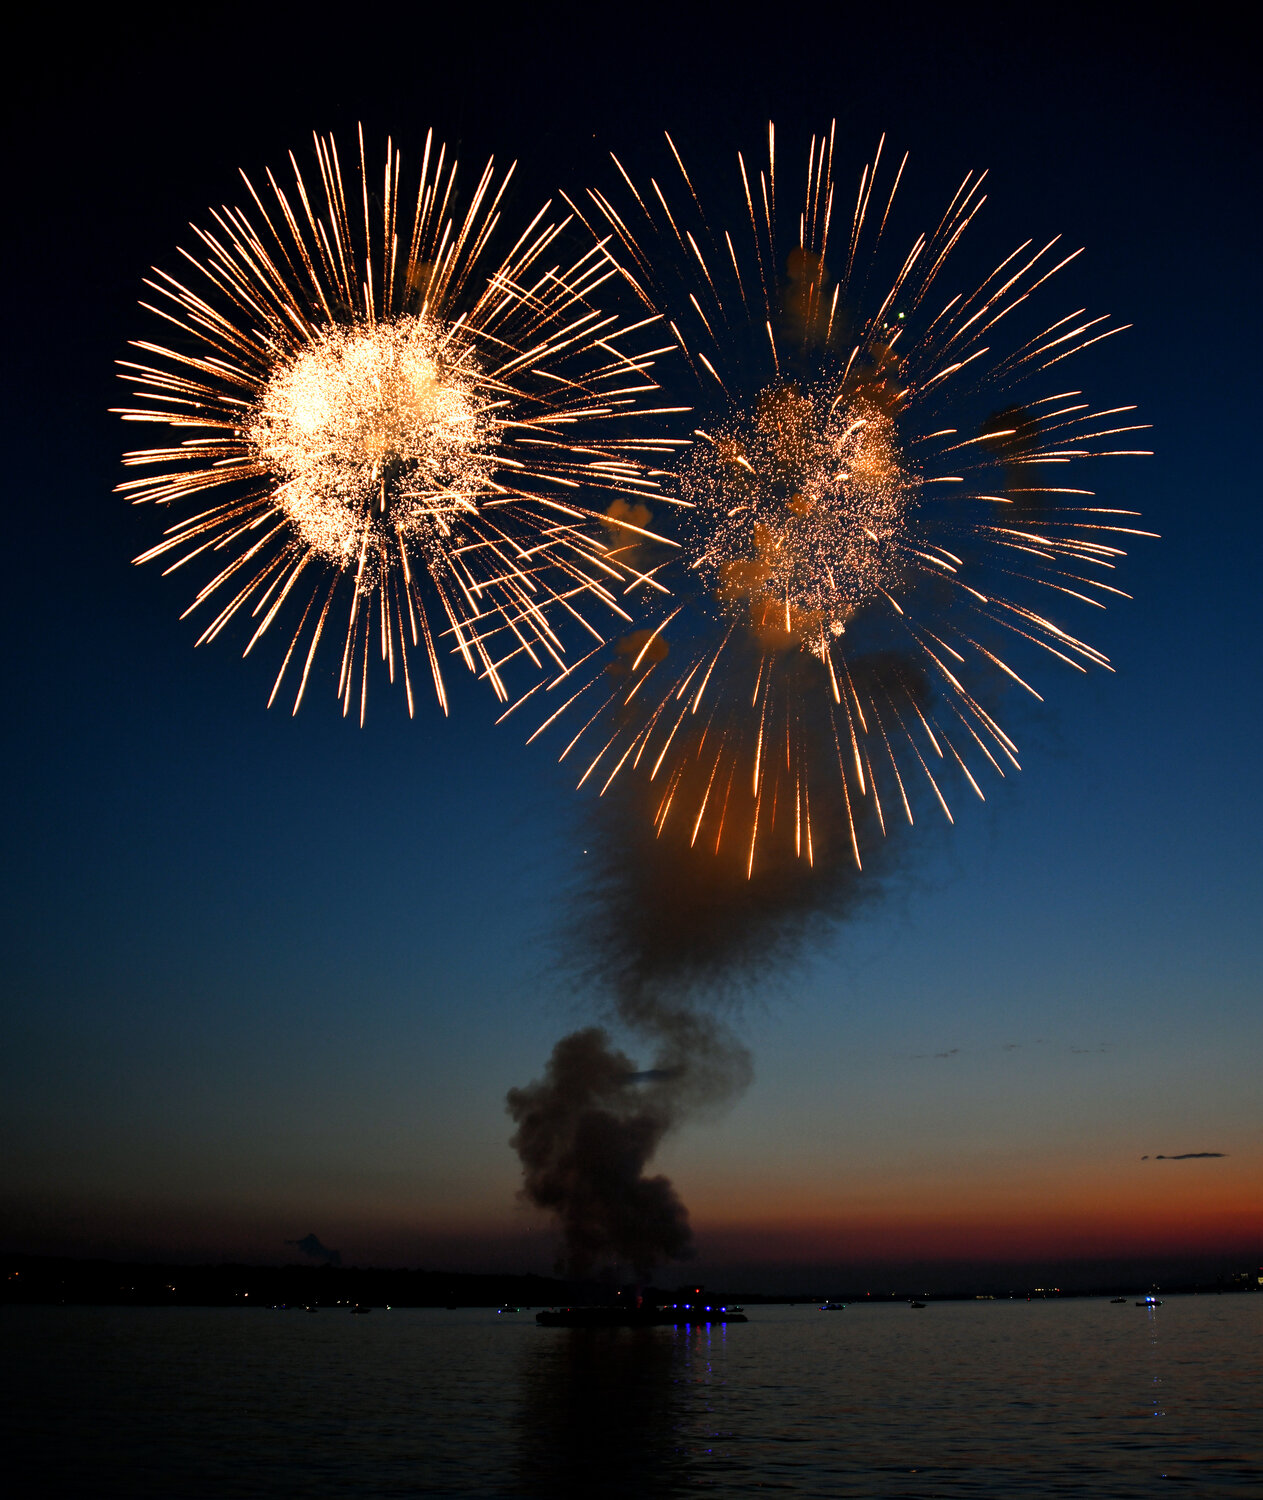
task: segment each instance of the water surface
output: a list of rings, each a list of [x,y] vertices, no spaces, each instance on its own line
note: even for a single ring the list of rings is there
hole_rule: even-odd
[[[888,1497],[1074,1495],[1113,1500],[1177,1492],[1203,1497],[1263,1494],[1263,1296],[1173,1297],[1153,1311],[1096,1300],[865,1306],[831,1314],[804,1307],[751,1308],[747,1325],[635,1330],[539,1329],[530,1313],[502,1316],[479,1310],[273,1311],[261,1309],[1,1308],[0,1320],[6,1472],[22,1474],[20,1495],[185,1500],[286,1496],[668,1497],[682,1494]]]

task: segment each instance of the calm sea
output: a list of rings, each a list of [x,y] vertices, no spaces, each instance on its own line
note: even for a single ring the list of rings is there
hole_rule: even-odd
[[[531,1313],[381,1309],[357,1318],[345,1310],[0,1308],[5,1485],[17,1497],[161,1497],[166,1500],[243,1497],[667,1497],[681,1494],[900,1497],[1065,1495],[1111,1497],[1263,1495],[1263,1296],[1173,1297],[1153,1311],[1099,1300],[862,1306],[825,1314],[813,1308],[751,1308],[747,1325],[631,1331],[539,1329]]]

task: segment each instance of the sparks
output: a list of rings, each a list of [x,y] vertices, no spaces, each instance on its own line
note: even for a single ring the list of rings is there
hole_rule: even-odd
[[[669,328],[695,384],[693,442],[663,474],[661,502],[676,508],[679,549],[653,577],[684,598],[625,642],[603,671],[603,701],[562,753],[599,734],[581,762],[603,787],[636,773],[663,786],[651,800],[660,837],[678,822],[685,842],[729,849],[751,877],[766,859],[861,860],[865,843],[884,836],[894,807],[911,823],[923,804],[952,819],[952,784],[983,798],[979,766],[1017,767],[1016,747],[988,705],[1008,683],[1040,697],[1018,655],[1109,668],[1105,657],[1050,616],[1068,597],[1098,605],[1122,535],[1149,535],[1114,523],[1081,486],[1042,484],[1046,466],[1120,455],[1102,444],[1124,406],[1095,411],[1076,391],[1032,389],[1041,372],[1103,337],[1102,320],[1078,312],[1049,325],[1026,306],[1033,293],[1073,259],[1057,242],[1021,245],[983,275],[940,290],[961,259],[958,244],[984,203],[983,175],[967,173],[942,217],[890,254],[906,155],[879,185],[883,140],[839,226],[831,131],[810,143],[802,212],[776,215],[771,154],[757,177],[739,155],[741,232],[710,222],[675,142],[669,143],[682,188],[641,192],[621,166],[627,205],[594,190],[576,208],[594,234],[611,234],[636,297]],[[653,639],[655,652],[633,662],[630,642]]]
[[[629,535],[620,518],[656,489],[647,469],[661,446],[632,438],[630,424],[655,389],[652,355],[637,343],[658,320],[639,313],[633,323],[601,309],[601,289],[618,273],[600,238],[572,246],[570,217],[550,218],[547,204],[510,245],[500,247],[510,169],[488,162],[459,211],[458,164],[428,136],[415,191],[404,195],[402,155],[388,142],[381,176],[368,171],[361,130],[356,165],[346,172],[334,140],[315,136],[312,173],[291,157],[292,186],[268,173],[264,192],[242,175],[250,206],[213,211],[182,281],[155,270],[145,307],[164,321],[165,342],[136,341],[141,358],[119,362],[142,405],[121,410],[124,419],[177,429],[179,442],[129,453],[123,462],[149,472],[118,487],[129,499],[173,508],[180,516],[138,561],[161,559],[168,570],[212,564],[191,608],[214,611],[198,643],[237,627],[248,654],[273,627],[285,641],[271,702],[289,679],[298,711],[322,641],[334,646],[343,712],[364,715],[372,656],[402,685],[412,714],[414,659],[423,658],[444,712],[449,704],[443,665],[454,655],[505,699],[504,664],[512,660],[555,671],[564,665],[558,621],[579,622],[591,637],[631,618],[617,599],[636,580],[618,561]]]

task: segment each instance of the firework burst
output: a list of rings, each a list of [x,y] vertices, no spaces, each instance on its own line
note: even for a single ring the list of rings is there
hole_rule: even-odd
[[[662,445],[637,438],[628,419],[643,414],[652,391],[651,313],[628,320],[600,309],[600,288],[617,273],[602,241],[567,253],[569,217],[550,220],[548,204],[500,251],[504,196],[513,173],[488,162],[461,209],[457,163],[428,136],[416,189],[404,191],[402,157],[388,142],[380,178],[368,171],[361,130],[356,167],[345,175],[332,138],[314,138],[314,175],[290,156],[293,184],[285,188],[269,171],[264,192],[243,176],[251,206],[215,210],[181,281],[160,270],[146,283],[159,300],[141,304],[164,321],[166,342],[136,341],[145,362],[120,361],[144,406],[122,409],[123,418],[181,430],[179,442],[127,454],[124,463],[150,471],[118,488],[131,499],[185,511],[138,561],[165,560],[168,572],[199,562],[213,567],[190,608],[214,611],[198,644],[245,620],[247,654],[274,626],[285,647],[270,703],[290,678],[297,711],[323,640],[341,653],[337,684],[344,714],[366,705],[370,656],[380,655],[392,681],[401,680],[413,713],[413,660],[423,655],[443,710],[448,704],[441,659],[454,653],[505,697],[502,667],[512,657],[556,669],[562,661],[558,619],[578,622],[599,641],[607,623],[630,620],[618,598],[638,581],[627,560],[640,499],[655,488],[645,469]]]
[[[769,128],[767,164],[755,172],[738,156],[743,225],[737,232],[712,225],[669,136],[675,197],[651,178],[642,190],[620,164],[621,196],[593,190],[578,213],[617,240],[628,278],[647,310],[663,313],[692,376],[697,426],[659,478],[676,515],[680,552],[662,568],[675,596],[644,628],[527,694],[534,704],[556,697],[539,729],[573,723],[562,756],[581,756],[581,780],[606,789],[622,774],[644,780],[658,831],[738,856],[748,878],[758,862],[845,857],[860,866],[865,840],[884,835],[892,815],[912,822],[922,787],[947,816],[954,783],[982,796],[982,768],[1017,768],[1017,746],[993,713],[998,684],[1037,692],[1021,659],[1036,647],[1071,667],[1108,666],[1105,657],[1059,622],[1062,605],[1097,607],[1123,592],[1111,581],[1133,513],[1097,507],[1091,489],[1067,480],[1066,465],[1127,452],[1118,437],[1138,430],[1130,406],[1100,410],[1057,380],[1063,360],[1122,329],[1079,311],[1045,325],[1027,300],[1077,255],[1027,241],[980,278],[956,287],[960,240],[984,202],[982,176],[967,174],[938,224],[892,259],[887,252],[906,160],[884,172],[880,144],[847,211],[836,196],[833,134],[811,140],[802,205],[778,216],[775,135]]]

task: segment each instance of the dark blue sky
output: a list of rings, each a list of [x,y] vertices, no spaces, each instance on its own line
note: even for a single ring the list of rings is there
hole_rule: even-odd
[[[340,718],[333,693],[313,693],[297,719],[264,707],[275,663],[241,659],[227,641],[194,652],[186,584],[128,565],[154,528],[113,496],[123,446],[112,363],[145,325],[134,305],[149,264],[173,265],[188,222],[238,195],[236,170],[276,163],[314,127],[349,136],[358,122],[415,155],[429,126],[473,159],[519,157],[521,213],[554,190],[602,179],[610,148],[635,169],[669,128],[701,180],[728,179],[736,149],[756,150],[770,115],[790,161],[835,117],[844,177],[883,132],[912,153],[908,191],[936,209],[970,166],[993,174],[978,234],[996,247],[1059,231],[1089,248],[1054,298],[1137,325],[1081,361],[1073,378],[1106,405],[1134,399],[1154,426],[1155,458],[1117,466],[1106,503],[1137,508],[1163,540],[1136,545],[1119,602],[1092,634],[1118,675],[1046,674],[1048,710],[1023,727],[1024,773],[926,843],[906,880],[748,1016],[759,1081],[730,1118],[672,1143],[667,1158],[716,1260],[758,1260],[757,1234],[785,1233],[765,1255],[793,1258],[793,1228],[817,1259],[860,1254],[860,1225],[902,1226],[928,1257],[944,1224],[1033,1223],[1022,1183],[1041,1183],[1048,1202],[1125,1202],[1156,1244],[1256,1238],[1263,1141],[1250,1058],[1259,1056],[1259,795],[1258,146],[1237,39],[1065,16],[922,18],[904,9],[889,21],[779,21],[760,33],[636,11],[634,34],[555,11],[502,31],[487,15],[395,30],[349,15],[344,35],[218,14],[209,28],[28,34],[8,110],[7,511],[5,964],[0,1245],[270,1256],[309,1229],[358,1258],[489,1263],[525,1256],[547,1230],[516,1208],[503,1091],[536,1073],[557,1034],[594,1007],[550,978],[565,885],[582,874],[576,805],[564,776],[495,717],[491,697],[462,682],[451,720],[380,693],[363,732]],[[1219,1149],[1228,1159],[1172,1165],[1148,1209],[1139,1156]],[[1105,1252],[1118,1225],[1073,1242]]]

